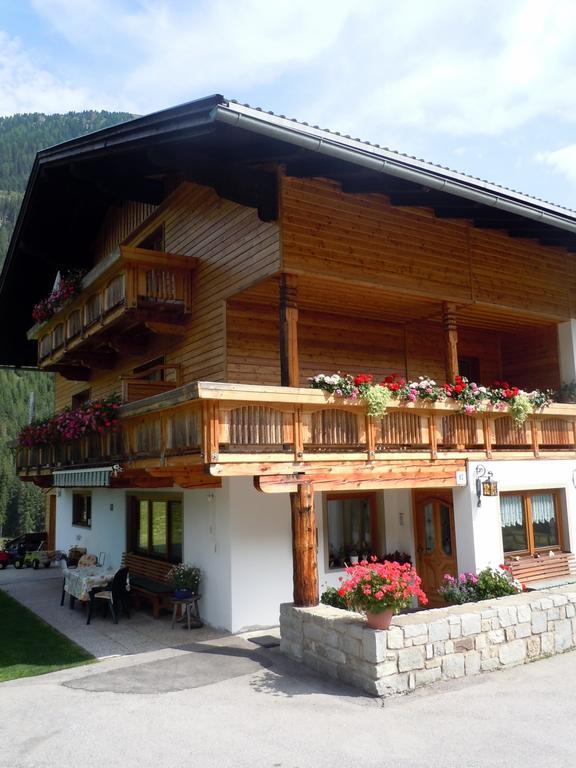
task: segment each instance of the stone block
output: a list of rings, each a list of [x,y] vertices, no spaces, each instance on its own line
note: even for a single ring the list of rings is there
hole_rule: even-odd
[[[498,658],[490,658],[488,659],[482,660],[481,665],[481,671],[486,672],[493,671],[499,668],[500,664]]]
[[[551,632],[545,632],[540,635],[541,639],[541,646],[542,654],[546,655],[550,655],[554,653],[554,634]]]
[[[503,606],[498,608],[497,612],[500,625],[503,628],[511,626],[517,623],[517,610],[515,606]]]
[[[540,655],[541,651],[541,641],[540,636],[531,636],[526,640],[527,653],[529,658],[534,658]]]
[[[461,620],[462,636],[467,636],[481,633],[481,617],[480,613],[471,613],[469,614],[465,614],[461,616]]]
[[[304,638],[309,639],[316,641],[322,641],[324,638],[324,632],[323,628],[316,624],[312,622],[308,621],[303,624],[303,632]]]
[[[530,621],[526,622],[520,623],[516,626],[516,637],[520,639],[529,637],[532,633],[531,625]]]
[[[456,639],[460,637],[461,637],[462,632],[460,623],[456,624],[450,624],[450,639]]]
[[[480,673],[481,660],[481,656],[480,652],[476,651],[470,651],[465,654],[465,675],[474,675]]]
[[[400,627],[392,626],[387,631],[387,644],[388,648],[393,649],[400,649],[404,647],[404,637],[402,629]]]
[[[526,643],[522,640],[514,640],[514,641],[507,643],[501,645],[499,649],[499,658],[501,665],[508,666],[521,663],[526,660]]]
[[[545,612],[537,610],[532,612],[531,626],[533,634],[538,634],[547,631],[547,616]]]
[[[446,656],[443,658],[442,669],[442,677],[446,679],[455,679],[464,676],[465,672],[465,660],[463,654],[451,654],[450,656]]]
[[[338,648],[348,656],[361,657],[367,657],[365,647],[370,644],[370,640],[367,640],[371,633],[365,633],[365,636],[362,641],[353,637],[342,634],[338,635]],[[370,658],[369,661],[378,661],[378,658]],[[385,633],[373,633],[375,635],[381,635]]]
[[[470,651],[474,649],[475,641],[474,643],[475,638],[470,636],[471,637],[465,637],[454,641],[454,652],[457,653],[466,651]]]
[[[549,598],[541,598],[539,602],[539,608],[542,610],[547,610],[552,608],[553,606],[553,601]]]
[[[449,639],[450,635],[450,626],[447,619],[436,621],[430,624],[428,629],[430,642],[441,641]],[[459,627],[459,622],[458,625],[454,625],[454,627]]]
[[[570,603],[565,606],[566,616],[568,618],[572,618],[576,616],[576,607],[571,603]]]
[[[444,654],[453,654],[454,652],[454,642],[450,640],[449,640],[444,643]]]
[[[487,639],[486,635],[482,634],[479,635],[475,637],[475,649],[478,650],[482,650],[486,648],[487,646]]]
[[[500,623],[498,618],[496,617],[491,620],[491,628],[495,630],[500,628]]]
[[[496,629],[488,632],[487,635],[487,639],[488,643],[493,644],[497,644],[505,642],[505,633],[503,629]]]
[[[486,609],[481,612],[481,616],[482,620],[490,620],[496,617],[497,617],[497,613],[496,609]]]
[[[574,646],[571,622],[567,619],[563,619],[555,622],[554,641],[554,647],[556,652],[561,652],[569,649]]]
[[[483,619],[481,622],[481,631],[483,632],[487,632],[493,628],[493,621],[495,621],[497,625],[497,619]]]
[[[408,679],[408,674],[406,673],[380,679],[374,682],[377,695],[384,697],[396,695],[401,693],[405,693],[409,690]]]
[[[397,674],[398,670],[398,665],[396,660],[391,661],[386,661],[375,665],[375,673],[376,679],[382,678]]]
[[[552,599],[554,607],[555,606],[564,606],[568,603],[568,599],[565,595],[557,594],[556,595],[552,595]]]
[[[428,636],[426,635],[420,635],[422,636],[414,637],[412,640],[412,645],[415,646],[423,645],[427,644],[428,640]]]
[[[549,622],[552,621],[556,621],[560,619],[561,618],[560,614],[560,610],[558,607],[554,607],[547,610],[547,617]]]
[[[505,631],[506,641],[509,642],[515,639],[516,639],[516,627],[514,626],[509,626],[511,627],[506,627]]]
[[[435,642],[433,645],[434,653],[435,656],[441,656],[445,655],[445,643],[440,641],[439,642]]]
[[[439,680],[441,676],[441,671],[439,667],[416,671],[414,674],[415,676],[415,683],[416,687],[433,683]]]
[[[385,659],[387,650],[387,639],[388,632],[365,632],[362,641],[362,656],[369,662],[379,663]],[[358,643],[358,657],[360,654],[360,642],[352,638],[348,638],[351,642]],[[344,646],[342,650],[347,650]]]
[[[434,650],[433,645],[430,643],[426,645],[425,650],[425,655],[427,660],[433,658],[434,656]]]
[[[317,656],[321,658],[337,664],[345,664],[347,660],[346,654],[342,652],[342,651],[327,645],[317,643],[315,652]]]
[[[416,624],[407,624],[403,626],[404,636],[406,639],[428,634],[428,625],[421,623]]]
[[[440,668],[442,664],[442,658],[440,657],[436,657],[434,658],[426,661],[425,664],[425,668],[428,669]]]
[[[400,672],[407,672],[413,670],[424,668],[424,648],[420,646],[415,646],[417,647],[406,648],[399,651],[398,656],[398,668]]]
[[[530,605],[521,605],[517,607],[517,617],[518,623],[523,623],[531,621],[531,615],[532,613]]]

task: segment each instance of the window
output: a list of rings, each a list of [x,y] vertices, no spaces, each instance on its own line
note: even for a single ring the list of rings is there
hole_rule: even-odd
[[[560,549],[562,545],[562,538],[560,508],[560,496],[558,491],[534,491],[528,492],[500,494],[500,510],[504,553],[526,553],[533,554],[538,550]]]
[[[137,247],[145,249],[163,252],[164,250],[164,226],[162,225],[140,242]]]
[[[181,499],[161,497],[139,497],[131,497],[130,507],[131,523],[129,531],[129,548],[137,553],[172,562],[182,562],[182,544],[183,512]]]
[[[82,406],[87,404],[90,400],[90,389],[86,389],[72,396],[71,403],[72,409],[76,409]]]
[[[77,493],[73,493],[72,516],[72,523],[74,526],[91,527],[91,495],[88,493]]]
[[[328,547],[328,560],[330,568],[340,568],[350,563],[353,557],[363,558],[373,554],[377,544],[376,503],[374,494],[357,495],[353,494],[329,494],[326,501],[326,523]]]
[[[163,355],[152,360],[133,369],[133,374],[142,380],[151,381],[164,381],[164,372],[165,358]]]
[[[466,356],[464,357],[459,357],[458,362],[459,374],[469,380],[467,381],[480,383],[481,378],[480,371],[480,362],[478,357]]]

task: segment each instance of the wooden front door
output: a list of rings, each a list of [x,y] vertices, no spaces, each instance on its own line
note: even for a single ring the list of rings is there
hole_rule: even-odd
[[[444,574],[457,575],[456,553],[453,508],[451,492],[439,491],[416,492],[414,499],[416,546],[416,568],[422,580],[422,587],[428,598],[430,606],[437,606],[445,604],[438,593],[438,588],[442,585]]]

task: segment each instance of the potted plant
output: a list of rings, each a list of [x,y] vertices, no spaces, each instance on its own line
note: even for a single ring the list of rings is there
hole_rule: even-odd
[[[363,561],[357,565],[346,568],[348,578],[344,580],[338,592],[351,608],[365,612],[369,627],[376,629],[388,629],[393,614],[409,606],[415,597],[423,606],[429,602],[421,587],[421,580],[412,565],[386,561],[381,563]]]
[[[174,590],[174,597],[178,599],[185,599],[197,594],[201,575],[200,569],[195,566],[185,563],[181,563],[176,565],[168,572],[167,577]]]

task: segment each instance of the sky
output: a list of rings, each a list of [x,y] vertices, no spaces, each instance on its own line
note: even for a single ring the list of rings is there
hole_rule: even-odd
[[[0,0],[0,115],[30,112],[62,112],[101,108],[145,114],[214,93],[354,136],[482,178],[576,210],[576,0],[307,0]]]

